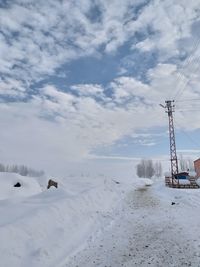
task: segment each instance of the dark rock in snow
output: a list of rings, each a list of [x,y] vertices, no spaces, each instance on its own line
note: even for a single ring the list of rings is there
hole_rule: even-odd
[[[21,187],[21,185],[18,181],[14,186],[15,187]]]
[[[48,184],[47,189],[48,189],[52,186],[56,187],[57,188],[58,187],[58,183],[53,180],[50,179],[48,182]]]

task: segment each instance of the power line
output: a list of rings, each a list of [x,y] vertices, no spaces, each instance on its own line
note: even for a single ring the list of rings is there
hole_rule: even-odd
[[[200,106],[198,105],[193,104],[195,105],[190,104],[192,105],[178,106],[176,106],[176,110],[181,111],[179,110],[184,111],[189,111],[191,110],[195,111],[199,111],[200,110]]]
[[[193,99],[197,101],[196,102],[191,99],[190,100],[176,101],[177,105],[176,103],[176,110],[179,111],[185,111],[185,112],[189,111],[187,112],[192,111],[198,111],[196,112],[200,111],[200,106],[198,101],[200,101],[200,99]]]
[[[181,128],[181,132],[196,146],[194,147],[198,146],[196,147],[200,148],[200,143],[196,142],[190,135],[183,130],[183,126],[181,126],[178,122],[177,124],[177,120],[174,122]]]
[[[177,103],[181,102],[185,102],[196,101],[200,101],[200,98],[195,98],[197,99],[186,99],[180,100],[176,100],[176,103],[179,102]]]
[[[194,61],[192,62],[192,60],[196,60],[198,63],[197,59],[198,61],[199,57],[194,58],[196,57],[194,57],[196,51],[198,47],[200,42],[200,38],[198,38],[195,44],[193,49],[193,53],[190,54],[190,55],[184,63],[183,66],[182,70],[185,66],[186,66],[192,63],[193,64],[195,63]],[[188,81],[186,81],[183,87],[179,89],[174,98],[175,100],[179,94],[181,95],[185,89],[188,83]],[[180,80],[183,80],[183,77],[181,72],[180,71],[178,77],[179,75],[181,79]],[[179,84],[178,84],[179,86],[180,82],[179,80]]]
[[[183,130],[183,126],[176,120],[176,122],[174,123],[179,124],[177,125],[181,128],[181,132],[194,144],[200,148],[200,143],[196,142],[190,135]],[[190,109],[184,109],[186,110],[182,109],[183,110],[175,109],[178,111],[182,113],[189,112],[200,112],[200,108],[198,109],[192,109],[188,110]]]
[[[180,98],[187,87],[187,86],[190,82],[191,80],[188,78],[187,82],[186,80],[182,87],[178,92],[174,98],[177,102],[177,98],[179,95],[179,99]],[[196,62],[195,63],[200,63],[200,55],[197,59],[196,57]],[[197,71],[199,67],[198,64],[196,64],[196,67],[194,71],[195,73]]]
[[[182,110],[176,109],[177,111],[182,112],[200,112],[200,109],[195,109],[197,110],[193,109],[189,110],[190,109],[186,110],[188,109]]]
[[[199,108],[200,107],[199,102],[195,102],[191,101],[192,102],[187,101],[189,102],[180,102],[176,103],[176,107],[179,108],[189,108],[187,107],[191,108],[192,106],[192,108],[197,107]]]

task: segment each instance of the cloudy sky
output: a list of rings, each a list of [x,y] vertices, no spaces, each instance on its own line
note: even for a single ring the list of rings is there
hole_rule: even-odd
[[[70,0],[0,0],[0,162],[26,164],[32,167],[41,168],[53,173],[67,173],[71,167],[78,168],[82,166],[107,166],[111,163],[118,167],[137,158],[146,157],[159,158],[168,157],[169,147],[167,127],[167,115],[159,105],[168,99],[175,100],[176,108],[175,118],[178,153],[200,157],[200,143],[199,139],[200,129],[200,87],[200,0]]]

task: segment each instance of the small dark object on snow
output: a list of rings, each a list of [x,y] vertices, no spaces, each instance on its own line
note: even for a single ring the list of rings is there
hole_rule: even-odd
[[[48,189],[52,186],[56,187],[57,188],[58,187],[58,183],[53,180],[50,179],[48,182],[48,184],[47,189]]]
[[[175,205],[177,203],[173,202],[172,201],[171,205]]]
[[[113,180],[116,184],[120,184],[120,182]]]
[[[18,181],[14,186],[15,187],[21,187],[21,185]]]

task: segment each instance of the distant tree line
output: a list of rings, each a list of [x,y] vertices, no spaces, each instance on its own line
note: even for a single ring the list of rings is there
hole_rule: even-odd
[[[150,159],[142,159],[136,166],[136,172],[138,177],[149,178],[154,177],[152,176],[161,177],[162,175],[162,166],[160,162],[159,161],[155,162],[154,162]]]
[[[194,171],[194,163],[192,159],[188,158],[183,158],[183,155],[181,154],[179,159],[179,163],[180,171],[189,171],[187,170],[191,171]]]
[[[21,175],[24,176],[39,177],[44,175],[45,174],[44,171],[40,170],[40,171],[35,170],[24,165],[5,165],[1,163],[0,164],[0,172],[7,172],[16,173]]]
[[[153,176],[157,177],[161,177],[162,175],[162,164],[158,161],[154,162],[150,159],[142,159],[136,166],[136,172],[138,177],[149,178],[153,177]],[[182,154],[181,156],[180,154],[179,161],[179,171],[194,171],[194,164],[192,159],[188,158],[183,158]]]

